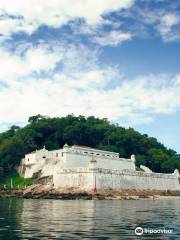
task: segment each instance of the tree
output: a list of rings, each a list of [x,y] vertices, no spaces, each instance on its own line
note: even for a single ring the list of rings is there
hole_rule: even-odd
[[[43,119],[45,119],[48,117],[43,116],[39,114],[34,116],[29,117],[28,121],[30,124],[33,123],[39,123],[37,122]]]
[[[0,179],[4,177],[4,171],[3,167],[0,167]]]
[[[36,149],[40,149],[45,145],[48,150],[51,150],[61,148],[66,142],[70,145],[75,144],[88,146],[110,151],[118,152],[121,157],[127,157],[129,158],[131,154],[136,154],[136,162],[137,166],[144,165],[156,172],[173,172],[176,168],[180,170],[180,156],[175,151],[168,149],[162,144],[157,141],[157,139],[139,133],[132,128],[127,129],[119,126],[118,124],[112,124],[106,119],[99,119],[93,116],[88,117],[69,115],[65,117],[58,118],[50,118],[39,114],[29,118],[29,124],[26,126],[21,128],[17,126],[13,126],[7,131],[3,133],[0,133],[0,162],[1,172],[5,175],[11,174],[17,166],[24,155]]]

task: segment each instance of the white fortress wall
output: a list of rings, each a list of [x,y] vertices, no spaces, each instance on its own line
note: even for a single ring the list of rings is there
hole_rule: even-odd
[[[172,174],[151,173],[135,172],[126,172],[114,171],[110,171],[103,169],[98,171],[96,174],[97,188],[102,189],[110,188],[115,189],[128,189],[149,190],[180,190],[180,186],[178,178]]]
[[[57,188],[66,188],[64,189],[71,188],[76,188],[84,190],[92,190],[94,185],[94,175],[92,171],[88,171],[90,170],[87,168],[83,168],[83,170],[79,170],[81,169],[75,171],[66,169],[62,170],[56,174],[53,175],[53,179],[54,187]]]
[[[44,148],[45,149],[38,150],[26,155],[24,159],[22,159],[20,166],[18,170],[19,174],[25,178],[32,178],[34,174],[40,171],[42,172],[42,176],[46,176],[51,175],[54,173],[56,165],[59,167],[61,166],[62,168],[62,162],[61,152],[60,150],[54,151],[49,151]]]
[[[24,159],[22,159],[20,166],[18,170],[19,174],[25,178],[30,178],[32,177],[34,172],[36,171],[36,172],[40,170],[38,169],[41,169],[42,162],[40,162],[36,160],[37,158],[37,152],[32,152],[34,153],[27,154]]]
[[[149,173],[137,172],[120,171],[116,170],[96,169],[88,169],[80,168],[76,170],[69,169],[63,170],[55,175],[54,176],[53,180],[55,188],[61,187],[64,188],[68,188],[73,187],[78,188],[84,190],[93,190],[96,181],[96,186],[98,190],[109,189],[119,190],[124,189],[150,190],[180,190],[180,186],[178,177],[172,174]]]
[[[49,151],[50,155],[50,157],[47,156],[42,167],[42,173],[41,177],[46,176],[54,175],[58,170],[58,169],[62,169],[64,166],[64,161],[62,153],[62,150],[56,150],[54,151]]]
[[[105,151],[82,147],[70,147],[72,148],[68,148],[63,152],[64,160],[64,167],[69,169],[71,168],[84,167],[88,167],[91,160],[94,159],[96,160],[96,165],[98,168],[113,169],[122,170],[124,169],[135,170],[135,164],[133,160],[129,159],[119,158],[119,154]]]

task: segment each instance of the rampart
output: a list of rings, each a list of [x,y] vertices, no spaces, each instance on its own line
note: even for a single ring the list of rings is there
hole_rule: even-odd
[[[179,178],[174,174],[152,173],[148,173],[137,171],[128,171],[113,170],[98,168],[77,168],[76,170],[68,169],[63,169],[53,176],[53,182],[55,188],[72,188],[70,187],[78,188],[84,190],[91,190],[95,189],[103,190],[107,189],[118,190],[128,189],[145,190],[180,190]]]

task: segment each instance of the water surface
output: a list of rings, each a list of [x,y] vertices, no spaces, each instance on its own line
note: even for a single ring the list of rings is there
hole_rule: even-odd
[[[63,200],[44,200],[12,199],[0,199],[0,239],[4,240],[29,239],[123,239],[164,239],[180,239],[180,200],[145,200],[141,200],[137,201],[129,200],[124,201],[120,200]],[[173,229],[173,233],[169,234],[144,234],[141,236],[135,236],[134,229],[138,226],[145,228],[158,228]]]

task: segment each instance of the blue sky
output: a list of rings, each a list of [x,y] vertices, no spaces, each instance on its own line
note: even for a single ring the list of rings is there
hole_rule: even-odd
[[[180,117],[180,71],[179,67],[180,59],[180,1],[161,0],[60,0],[45,1],[41,0],[13,0],[13,6],[11,0],[0,0],[0,7],[0,127],[0,131],[4,131],[13,124],[23,125],[27,123],[28,117],[37,114],[52,116],[64,116],[71,113],[88,116],[93,115],[102,118],[106,118],[125,127],[132,127],[141,132],[156,137],[161,142],[180,153],[180,143],[179,139],[180,133],[179,123]]]

